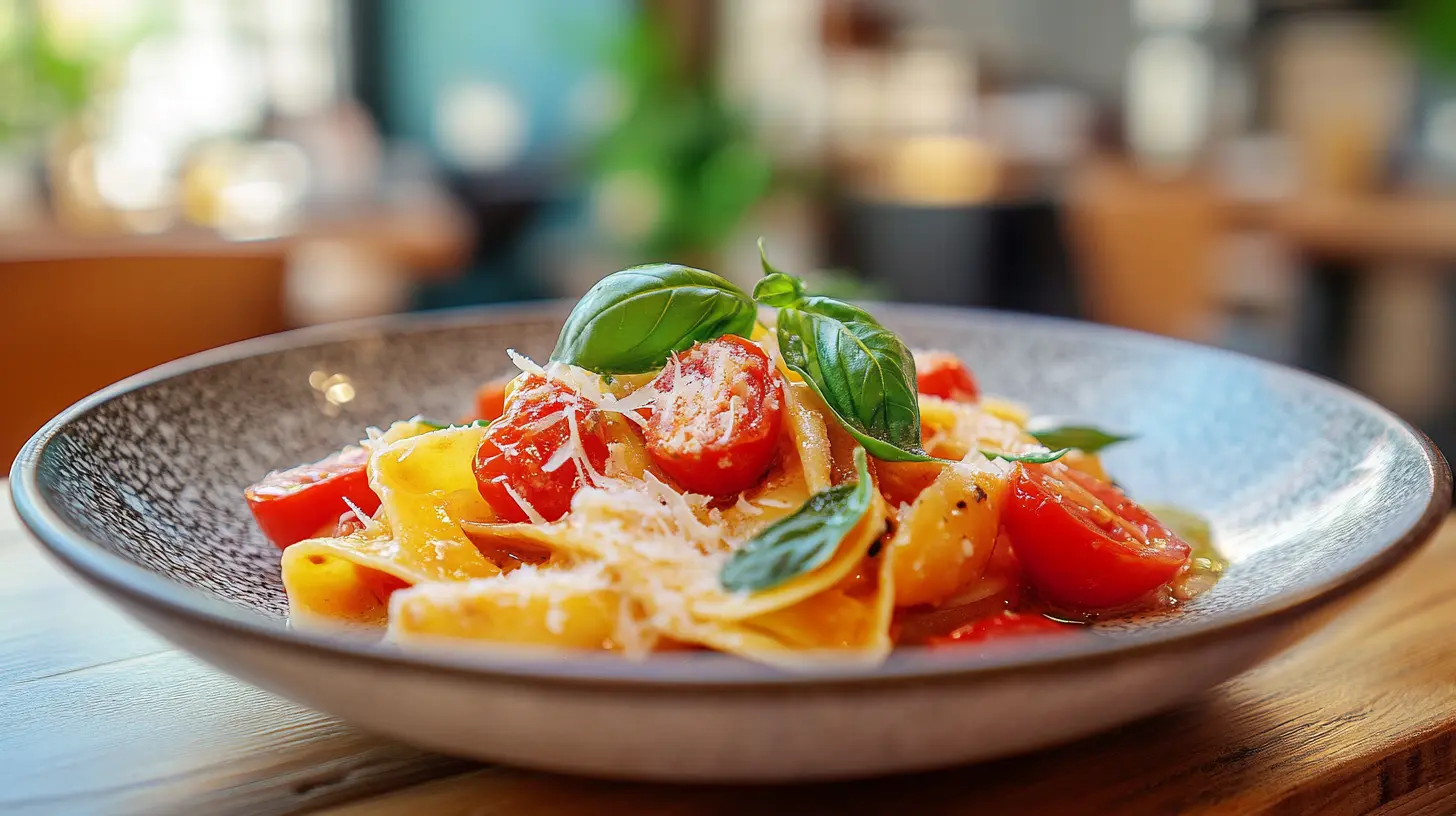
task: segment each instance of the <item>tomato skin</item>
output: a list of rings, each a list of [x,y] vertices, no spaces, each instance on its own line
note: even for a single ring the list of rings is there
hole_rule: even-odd
[[[504,415],[506,398],[508,387],[513,379],[509,377],[504,377],[483,384],[477,391],[475,397],[475,411],[473,416],[467,418],[467,421],[484,420],[488,422],[492,422]]]
[[[964,363],[954,355],[943,352],[918,352],[914,354],[917,378],[917,389],[919,393],[957,402],[974,403],[979,401],[980,391],[976,380]]]
[[[1029,584],[1043,599],[1057,605],[1079,609],[1107,609],[1130,605],[1172,580],[1187,563],[1192,549],[1158,520],[1115,487],[1060,463],[1043,465],[1019,464],[1003,519]]]
[[[697,344],[677,357],[676,366],[670,363],[652,383],[662,395],[646,419],[645,435],[650,459],[686,491],[711,495],[730,495],[756,485],[772,462],[783,425],[783,383],[766,354],[752,341],[732,335]],[[721,380],[714,379],[715,367],[721,361],[725,372]],[[685,381],[676,394],[671,392],[679,376]]]
[[[350,502],[371,516],[379,509],[380,501],[369,485],[367,471],[367,451],[351,446],[318,462],[271,474],[243,491],[250,509],[260,529],[280,549],[318,534],[323,528],[335,525],[343,513],[351,511]]]
[[[1013,612],[1009,610],[1004,611],[969,622],[946,634],[929,639],[926,645],[937,646],[963,646],[1010,638],[1059,634],[1063,634],[1079,629],[1078,625],[1056,621],[1040,615]]]
[[[570,427],[563,412],[569,412],[575,420],[587,459],[598,473],[604,468],[608,454],[596,406],[559,383],[534,375],[527,377],[512,393],[503,415],[488,428],[475,456],[474,469],[480,493],[501,519],[519,523],[531,520],[512,494],[517,493],[547,521],[557,521],[569,511],[571,499],[584,483],[575,463],[569,459],[550,473],[544,469],[555,453],[570,439]]]

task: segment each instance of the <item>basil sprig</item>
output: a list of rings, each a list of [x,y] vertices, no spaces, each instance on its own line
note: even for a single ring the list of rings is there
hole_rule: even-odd
[[[1067,448],[1080,450],[1089,453],[1095,453],[1111,445],[1133,439],[1133,435],[1123,435],[1111,433],[1095,427],[1080,425],[1066,425],[1034,422],[1027,427],[1027,432],[1048,448]]]
[[[726,590],[738,592],[762,591],[780,585],[829,561],[845,538],[868,511],[874,488],[867,469],[867,460],[863,449],[856,449],[853,455],[858,479],[836,485],[814,494],[797,511],[767,527],[734,552],[720,572],[720,583]]]
[[[765,276],[753,289],[757,302],[778,308],[777,337],[783,361],[815,390],[843,427],[877,458],[890,461],[933,461],[921,447],[921,426],[913,355],[900,338],[859,307],[830,298],[804,295],[802,282],[773,268],[764,256],[762,260]]]
[[[625,269],[602,278],[577,304],[563,326],[550,360],[576,365],[600,374],[637,374],[661,368],[672,354],[695,344],[729,334],[750,336],[756,317],[756,306],[750,297],[728,281],[710,272],[674,264],[656,264]]]

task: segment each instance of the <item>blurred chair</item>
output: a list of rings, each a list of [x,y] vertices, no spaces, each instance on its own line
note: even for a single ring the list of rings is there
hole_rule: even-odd
[[[0,400],[0,463],[9,463],[23,442],[50,417],[83,396],[124,377],[187,354],[286,328],[283,291],[284,261],[276,252],[254,255],[44,259],[0,264],[0,377],[7,398]]]
[[[1088,317],[1097,321],[1180,338],[1205,341],[1216,339],[1221,315],[1216,259],[1223,231],[1220,203],[1215,190],[1205,179],[1194,177],[1165,179],[1149,176],[1130,166],[1109,160],[1096,160],[1084,165],[1074,176],[1068,196],[1070,238]]]

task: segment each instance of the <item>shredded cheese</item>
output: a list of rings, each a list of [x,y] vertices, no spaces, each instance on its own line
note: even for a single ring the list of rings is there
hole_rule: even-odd
[[[542,471],[546,473],[553,473],[563,465],[566,461],[574,459],[572,455],[572,446],[569,444],[563,444],[556,449],[552,455],[542,466]]]
[[[555,425],[565,419],[568,413],[567,409],[562,409],[546,415],[536,420],[522,428],[523,435],[532,435],[537,434]]]
[[[545,524],[549,522],[521,495],[516,490],[510,486],[509,482],[504,480],[499,482],[508,494],[525,513],[530,521],[534,524]]]
[[[762,509],[747,500],[744,494],[740,493],[734,506],[741,512],[749,516],[757,516],[763,513]]]
[[[519,370],[566,386],[578,396],[589,401],[601,410],[620,414],[639,426],[644,426],[646,422],[636,411],[655,402],[657,395],[650,383],[624,397],[620,398],[603,390],[600,376],[588,370],[554,361],[545,368],[513,350],[508,350],[508,355]]]

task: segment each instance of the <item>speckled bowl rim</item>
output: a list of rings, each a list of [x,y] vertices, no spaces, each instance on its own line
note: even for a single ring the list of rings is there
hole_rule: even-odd
[[[1059,318],[930,305],[883,304],[898,313],[913,311],[1039,326],[1075,326],[1079,330],[1126,336],[1137,341],[1232,357],[1268,372],[1295,379],[1383,417],[1412,435],[1423,453],[1432,488],[1420,518],[1395,539],[1350,568],[1317,585],[1277,595],[1263,603],[1229,614],[1211,614],[1180,626],[1128,633],[1117,639],[1052,639],[990,654],[958,653],[954,650],[900,649],[881,665],[827,663],[789,672],[722,655],[656,656],[644,661],[628,661],[616,656],[523,654],[488,649],[405,652],[384,644],[291,628],[162,576],[107,550],[64,522],[46,501],[39,483],[39,462],[48,443],[65,425],[118,396],[173,377],[254,356],[355,339],[372,334],[413,333],[562,314],[568,303],[561,301],[529,302],[364,319],[295,330],[234,343],[155,367],[96,392],[61,412],[25,443],[11,469],[11,497],[22,522],[51,554],[89,583],[132,604],[258,644],[388,668],[460,675],[496,682],[565,685],[584,691],[620,692],[624,690],[750,692],[779,688],[824,689],[874,688],[890,684],[966,683],[1016,673],[1072,671],[1097,663],[1194,648],[1261,628],[1292,623],[1361,589],[1391,571],[1428,541],[1451,509],[1452,474],[1444,456],[1422,432],[1364,396],[1316,375],[1230,351],[1130,330]]]

